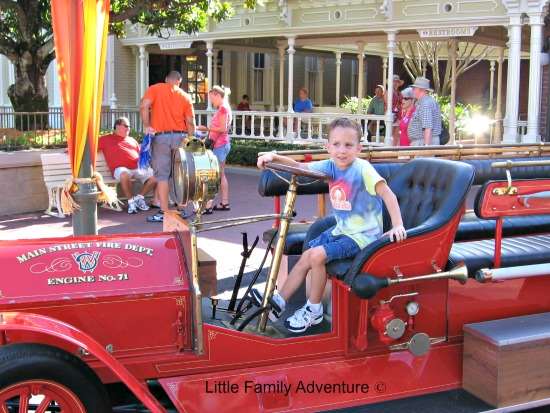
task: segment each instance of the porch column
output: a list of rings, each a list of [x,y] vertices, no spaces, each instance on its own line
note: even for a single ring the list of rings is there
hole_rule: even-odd
[[[495,115],[494,115],[496,123],[495,126],[493,139],[493,143],[497,143],[501,141],[502,137],[502,89],[504,54],[504,48],[500,46],[499,51],[498,59],[497,80],[497,89],[496,104]]]
[[[216,85],[221,84],[220,80],[218,78],[218,54],[219,50],[218,49],[214,49],[212,50],[213,54],[212,58],[213,60],[213,69],[212,86]]]
[[[115,90],[115,55],[114,51],[115,45],[115,41],[116,37],[113,35],[109,35],[108,39],[107,56],[107,61],[105,73],[107,82],[107,97],[111,109],[117,109],[117,100]]]
[[[525,142],[536,142],[540,140],[539,129],[540,106],[541,94],[541,62],[542,40],[542,30],[544,23],[544,19],[542,14],[529,14],[529,19],[531,28],[530,47],[529,82],[528,113],[527,134],[525,137]]]
[[[318,100],[319,106],[323,106],[324,96],[324,64],[324,58],[320,56],[319,60],[318,73],[318,77],[319,81],[317,82],[318,86]]]
[[[336,98],[335,103],[336,101],[336,107],[340,107],[340,85],[341,71],[342,57],[342,53],[340,52],[335,52],[336,58],[336,94]]]
[[[284,71],[285,57],[285,46],[278,46],[279,56],[279,104],[278,111],[280,112],[284,111],[284,75],[285,69]]]
[[[383,83],[384,89],[386,89],[387,81],[388,60],[388,58],[387,57],[383,57]]]
[[[508,68],[506,106],[506,115],[504,121],[504,130],[503,143],[515,143],[517,139],[517,134],[519,103],[520,79],[521,45],[521,14],[510,15],[509,36],[509,45]]]
[[[387,83],[386,86],[387,93],[386,98],[387,105],[385,117],[385,121],[386,125],[385,130],[385,145],[387,146],[392,145],[393,140],[392,135],[393,129],[392,125],[393,121],[392,105],[393,89],[394,52],[396,45],[396,35],[397,31],[393,30],[391,31],[387,31],[388,43],[387,42],[388,58]]]
[[[491,110],[493,106],[494,94],[494,82],[495,66],[495,62],[494,60],[490,60],[490,84],[489,97],[489,101],[488,110]]]
[[[364,42],[357,42],[358,52],[358,67],[357,74],[358,78],[357,87],[357,95],[360,101],[363,97],[363,93],[364,93],[363,89],[364,71],[364,54],[365,46]]]
[[[207,80],[208,78],[207,85],[209,91],[211,89],[213,85],[212,80],[213,82],[213,58],[212,60],[213,54],[213,41],[210,40],[206,42],[207,49],[206,53],[207,59]],[[212,110],[209,94],[207,94],[207,98],[208,104],[207,108],[208,110]]]
[[[146,49],[145,45],[138,45],[139,55],[138,54],[139,61],[139,76],[140,98],[144,95],[148,85],[148,81],[146,77],[147,69],[147,65],[148,53]]]
[[[289,113],[293,113],[293,81],[294,61],[295,47],[294,49],[295,41],[295,37],[288,37],[288,47],[287,51],[288,55],[288,95],[287,100],[288,106],[287,110]],[[291,126],[288,127],[291,129]]]
[[[455,128],[456,115],[455,111],[456,103],[456,68],[457,46],[457,41],[455,37],[451,41],[450,60],[451,58],[451,93],[450,100],[449,123],[449,140],[451,144],[454,144],[456,139]]]

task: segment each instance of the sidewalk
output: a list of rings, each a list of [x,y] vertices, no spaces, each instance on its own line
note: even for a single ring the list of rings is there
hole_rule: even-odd
[[[199,238],[199,246],[217,260],[218,279],[233,277],[238,271],[241,262],[242,240],[241,232],[247,232],[250,246],[256,236],[260,236],[260,240],[249,261],[245,271],[254,271],[259,264],[265,251],[265,246],[262,240],[262,233],[272,225],[272,220],[203,233]],[[259,175],[257,170],[245,168],[229,168],[227,173],[230,189],[231,211],[219,212],[204,216],[204,220],[264,214],[273,213],[273,198],[261,198],[257,191],[257,187]],[[71,218],[60,219],[39,213],[0,217],[0,240],[24,239],[54,237],[72,237],[72,227]],[[98,231],[100,235],[127,233],[148,233],[162,231],[162,223],[146,223],[146,218],[151,212],[143,212],[131,215],[98,207]],[[317,199],[314,195],[298,197],[296,208],[297,214],[296,221],[309,219],[316,214]],[[271,262],[269,258],[266,267]]]

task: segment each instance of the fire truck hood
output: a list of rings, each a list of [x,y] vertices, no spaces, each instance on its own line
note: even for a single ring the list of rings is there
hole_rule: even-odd
[[[96,236],[9,241],[0,242],[0,304],[10,304],[59,299],[91,298],[112,295],[133,295],[178,289],[189,290],[186,261],[183,248],[178,236],[170,233],[143,234]]]

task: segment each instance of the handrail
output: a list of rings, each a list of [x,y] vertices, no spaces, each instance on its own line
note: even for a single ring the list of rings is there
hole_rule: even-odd
[[[365,145],[359,157],[375,161],[379,161],[392,159],[405,161],[417,157],[427,157],[425,156],[455,159],[455,160],[477,158],[490,158],[544,156],[550,156],[550,145],[543,143],[525,144],[483,144],[432,146],[402,147],[393,147],[369,145]],[[279,151],[277,153],[283,155],[288,156],[297,161],[310,161],[327,159],[329,156],[325,149],[314,149],[312,150],[301,150]]]
[[[491,167],[496,168],[501,168],[510,169],[516,167],[520,167],[543,166],[550,166],[550,160],[544,160],[522,161],[514,161],[506,160],[508,161],[495,162],[491,164]]]

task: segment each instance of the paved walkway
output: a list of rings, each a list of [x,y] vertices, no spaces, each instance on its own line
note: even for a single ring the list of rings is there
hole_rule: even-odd
[[[260,241],[247,265],[247,272],[255,270],[259,264],[265,251],[265,245],[262,240],[262,233],[272,225],[272,220],[204,233],[199,237],[199,246],[217,260],[218,279],[233,277],[238,271],[241,262],[242,240],[241,232],[247,231],[250,245],[257,234],[260,236]],[[235,217],[273,213],[273,199],[260,197],[257,190],[259,171],[254,169],[232,168],[228,173],[230,192],[231,211],[214,213],[203,218],[208,219],[222,219],[226,217]],[[67,237],[72,235],[71,218],[61,219],[38,213],[0,217],[0,240],[52,237]],[[141,233],[157,232],[162,230],[162,223],[146,223],[147,212],[129,215],[125,212],[118,212],[98,207],[98,234]],[[313,196],[301,196],[297,202],[297,215],[296,220],[309,219],[316,213],[317,198]]]

